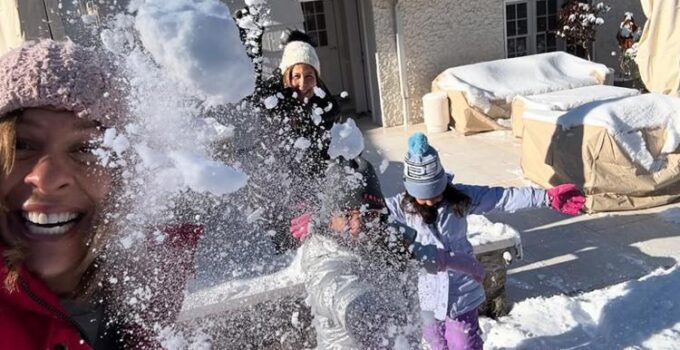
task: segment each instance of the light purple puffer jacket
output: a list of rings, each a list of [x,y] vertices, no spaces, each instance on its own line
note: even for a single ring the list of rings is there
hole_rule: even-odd
[[[485,297],[483,286],[473,280],[469,275],[456,271],[429,273],[423,270],[419,277],[419,294],[422,311],[433,313],[436,319],[443,320],[446,316],[453,317],[463,314],[476,308],[484,302]],[[467,218],[455,216],[449,205],[443,205],[438,208],[438,217],[436,223],[432,225],[425,224],[420,217],[412,214],[405,213],[401,205],[403,193],[386,199],[386,204],[393,219],[417,231],[416,241],[424,245],[435,245],[439,248],[456,253],[473,255],[473,248],[467,237]],[[458,184],[454,187],[471,197],[471,206],[467,214],[481,214],[499,212],[511,212],[522,209],[542,207],[546,206],[547,194],[545,190],[531,187],[512,188],[479,186]],[[419,259],[432,259],[432,257],[415,257]]]

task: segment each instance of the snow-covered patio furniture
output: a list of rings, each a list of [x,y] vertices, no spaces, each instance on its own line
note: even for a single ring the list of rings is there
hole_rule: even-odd
[[[464,135],[505,128],[496,120],[511,118],[510,102],[517,96],[526,96],[593,85],[605,84],[611,77],[611,70],[604,65],[588,61],[563,52],[553,52],[541,54],[472,64],[447,69],[436,77],[432,84],[432,91],[445,91],[450,99],[450,110],[456,131]]]
[[[523,129],[523,114],[529,110],[537,117],[540,115],[541,111],[546,111],[547,118],[553,118],[557,114],[563,114],[582,105],[591,102],[636,95],[640,94],[639,90],[608,85],[593,85],[573,89],[557,91],[541,94],[526,96],[518,96],[513,99],[511,106],[511,114],[512,132],[515,137],[521,138]]]
[[[551,117],[544,111],[524,113],[521,164],[525,177],[545,187],[550,187],[560,183],[572,182],[582,187],[587,196],[585,208],[588,212],[618,211],[648,208],[680,200],[680,98],[656,94],[644,94],[628,97],[587,103],[564,114],[557,112]]]
[[[299,251],[288,267],[275,273],[252,278],[230,281],[197,291],[186,296],[180,317],[180,323],[200,322],[209,322],[229,325],[219,328],[234,331],[215,343],[232,345],[243,348],[247,344],[261,346],[275,341],[284,348],[309,348],[315,345],[314,332],[311,322],[311,312],[304,302],[305,297],[304,278],[300,262],[301,255]],[[505,284],[507,267],[515,257],[521,257],[522,247],[519,233],[510,226],[500,223],[492,223],[483,216],[471,215],[469,219],[469,229],[468,236],[473,245],[475,254],[484,265],[487,272],[484,285],[487,295],[487,302],[481,309],[482,314],[495,317],[507,314],[507,310],[505,294]]]

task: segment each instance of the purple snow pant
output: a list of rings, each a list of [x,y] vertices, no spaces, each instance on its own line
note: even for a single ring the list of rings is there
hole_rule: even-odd
[[[479,327],[478,310],[476,309],[451,319],[448,317],[443,321],[436,320],[432,323],[425,325],[423,332],[423,336],[430,345],[433,350],[479,350],[483,349],[483,341],[481,337],[481,331]]]

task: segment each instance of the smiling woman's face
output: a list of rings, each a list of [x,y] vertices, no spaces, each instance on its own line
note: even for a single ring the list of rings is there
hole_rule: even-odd
[[[305,98],[311,98],[314,94],[314,89],[317,85],[317,77],[315,69],[311,66],[306,64],[296,64],[293,68],[291,72],[291,77],[290,81],[292,86],[297,92],[299,95],[298,97],[301,101]]]
[[[0,236],[4,242],[22,242],[27,249],[26,266],[42,278],[48,280],[70,275],[77,271],[87,255],[88,243],[93,233],[98,209],[111,188],[111,178],[109,170],[96,165],[96,158],[91,151],[93,140],[101,136],[104,131],[94,122],[76,117],[72,112],[56,111],[44,109],[26,109],[16,121],[16,146],[13,166],[8,174],[3,174],[0,180],[0,198],[6,209],[0,211]]]

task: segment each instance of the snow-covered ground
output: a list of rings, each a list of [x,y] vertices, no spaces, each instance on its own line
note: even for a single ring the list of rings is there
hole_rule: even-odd
[[[576,295],[564,295],[530,298],[515,304],[510,314],[497,320],[481,318],[481,326],[484,332],[485,349],[677,349],[680,342],[680,300],[676,296],[680,286],[680,270],[675,266],[669,269],[659,269],[644,277],[605,288]],[[277,298],[284,294],[302,293],[298,262],[295,258],[290,267],[279,272],[257,278],[242,280],[202,290],[189,295],[185,303],[184,319],[189,319],[207,313],[221,312],[241,307],[243,302],[249,304]],[[516,239],[516,231],[506,225],[490,222],[481,216],[471,216],[470,239],[477,244],[488,244],[495,241]],[[654,215],[672,224],[680,222],[680,208],[671,208]]]
[[[680,339],[677,322],[680,322],[680,313],[676,307],[659,312],[639,312],[634,310],[656,310],[664,306],[659,302],[679,300],[673,294],[680,281],[675,267],[680,259],[680,205],[626,213],[608,213],[567,217],[544,210],[489,216],[492,221],[508,223],[522,234],[525,258],[510,265],[506,285],[508,296],[514,307],[508,316],[497,320],[481,318],[487,349],[619,349],[623,348],[646,349],[677,349]],[[519,168],[515,168],[520,156],[519,143],[505,130],[465,137],[450,133],[428,135],[444,157],[444,167],[453,171],[461,183],[526,186]],[[391,180],[400,178],[401,172],[398,163],[403,156],[405,141],[412,131],[424,129],[424,125],[416,125],[407,130],[402,128],[378,129],[362,124],[374,164],[388,163],[381,179],[384,188],[397,191]],[[640,277],[649,274],[660,266],[673,267],[668,271],[637,282]],[[593,315],[586,318],[575,316],[573,305],[584,307]],[[587,330],[598,329],[597,337],[586,334],[580,324],[591,325]],[[617,335],[629,323],[638,333],[627,332]],[[509,174],[507,169],[515,169],[515,174]]]
[[[510,314],[496,321],[482,317],[481,326],[486,335],[485,349],[656,349],[678,349],[680,345],[680,300],[677,295],[680,285],[680,270],[677,266],[667,270],[660,269],[638,280],[630,281],[606,288],[574,296],[559,295],[547,298],[542,297],[529,299],[516,304]]]

